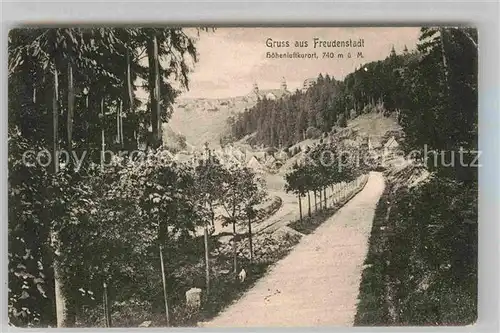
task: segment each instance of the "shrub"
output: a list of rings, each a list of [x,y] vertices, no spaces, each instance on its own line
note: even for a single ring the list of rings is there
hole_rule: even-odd
[[[307,128],[306,133],[306,138],[309,139],[317,139],[321,137],[321,132],[320,130],[316,128],[311,126],[312,127]]]

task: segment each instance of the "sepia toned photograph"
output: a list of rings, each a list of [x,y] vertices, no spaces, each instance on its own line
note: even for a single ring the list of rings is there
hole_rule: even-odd
[[[478,258],[478,177],[481,153],[478,149],[478,40],[476,28],[443,26],[409,27],[23,27],[8,31],[8,315],[10,327],[54,328],[257,327],[459,326],[473,325],[477,319]]]

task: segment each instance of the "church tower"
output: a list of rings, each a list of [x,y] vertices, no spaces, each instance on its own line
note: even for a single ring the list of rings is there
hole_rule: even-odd
[[[393,44],[390,52],[390,56],[392,57],[396,56],[396,52],[394,46]]]
[[[285,78],[283,76],[283,79],[281,85],[281,90],[285,91],[287,90],[287,86]]]
[[[257,83],[254,83],[253,86],[253,93],[258,95],[259,91],[259,89]]]

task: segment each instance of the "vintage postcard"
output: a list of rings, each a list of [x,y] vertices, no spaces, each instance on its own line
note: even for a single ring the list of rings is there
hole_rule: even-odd
[[[8,42],[9,183],[8,194],[8,311],[10,325],[18,327],[274,327],[470,325],[477,320],[478,179],[478,31],[465,27],[218,27],[163,27],[39,28],[11,29]]]

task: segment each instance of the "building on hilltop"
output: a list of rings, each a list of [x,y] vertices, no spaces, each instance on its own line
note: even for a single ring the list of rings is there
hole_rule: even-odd
[[[304,79],[303,88],[302,86],[302,91],[304,92],[306,91],[316,83],[316,78],[310,78],[305,80]]]
[[[252,90],[250,94],[251,97],[259,99],[263,99],[265,98],[269,100],[276,100],[282,98],[291,94],[287,89],[287,85],[285,79],[284,77],[279,89],[270,89],[260,90],[257,84],[255,82]]]

